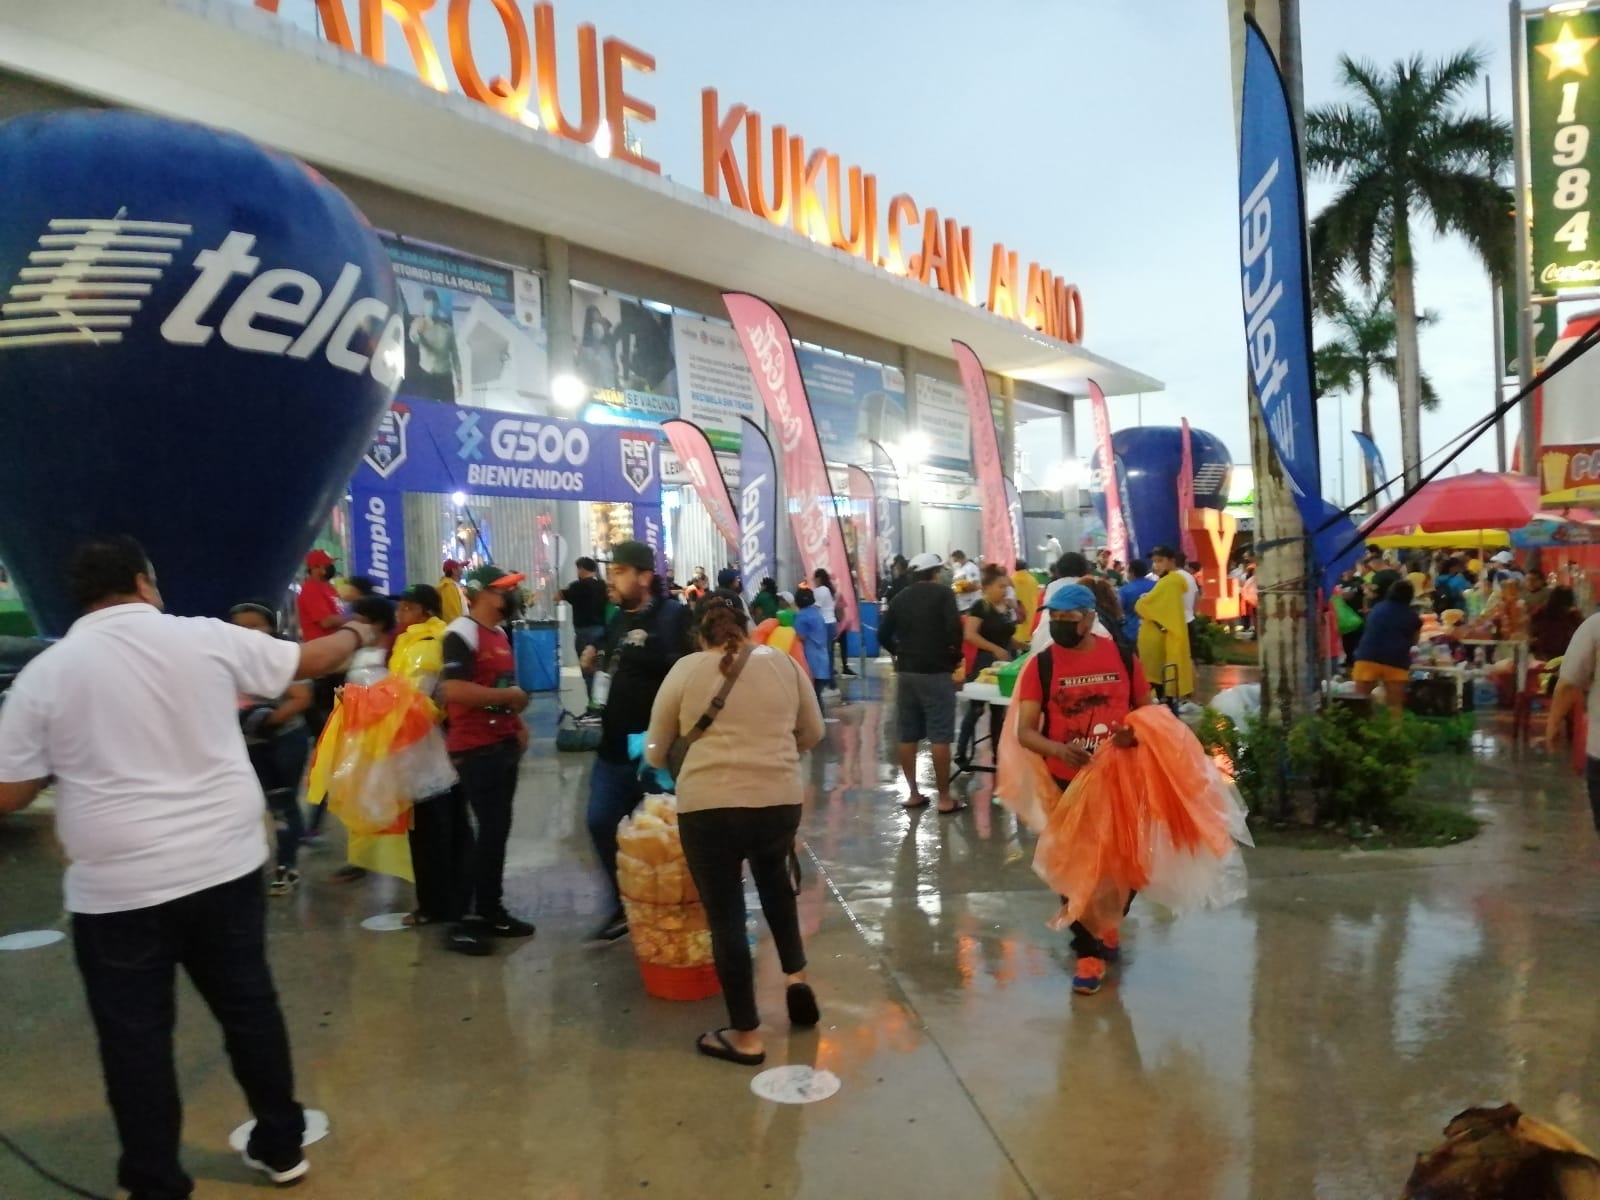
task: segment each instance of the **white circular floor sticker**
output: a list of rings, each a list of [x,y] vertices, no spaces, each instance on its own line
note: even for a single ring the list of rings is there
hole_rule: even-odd
[[[0,937],[0,951],[18,951],[35,949],[54,944],[65,940],[66,934],[59,930],[31,930]]]
[[[304,1110],[305,1130],[302,1140],[302,1146],[309,1146],[324,1139],[330,1133],[330,1121],[325,1111],[308,1108]],[[229,1137],[229,1145],[235,1152],[242,1153],[247,1146],[250,1135],[256,1124],[255,1120],[250,1120],[234,1130]]]
[[[413,928],[405,924],[405,919],[409,914],[401,912],[395,912],[371,916],[360,923],[362,928],[374,932],[389,932]]]
[[[752,1078],[751,1089],[757,1096],[777,1103],[794,1104],[806,1104],[828,1099],[838,1092],[842,1082],[832,1072],[803,1065],[788,1065],[762,1071]]]

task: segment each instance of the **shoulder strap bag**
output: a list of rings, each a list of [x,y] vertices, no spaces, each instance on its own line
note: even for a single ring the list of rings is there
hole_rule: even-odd
[[[689,750],[709,729],[725,706],[727,698],[750,656],[754,645],[747,643],[706,710],[690,730],[674,739],[668,751],[668,769],[675,782],[679,779]]]

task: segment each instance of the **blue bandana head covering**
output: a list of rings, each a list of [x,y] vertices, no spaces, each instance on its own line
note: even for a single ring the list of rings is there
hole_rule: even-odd
[[[1085,585],[1078,583],[1071,583],[1056,590],[1046,601],[1046,608],[1052,611],[1074,611],[1093,612],[1096,608],[1094,593]]]

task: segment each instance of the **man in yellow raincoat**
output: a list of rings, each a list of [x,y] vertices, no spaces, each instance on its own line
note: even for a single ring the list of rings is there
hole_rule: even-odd
[[[1157,546],[1150,554],[1152,569],[1160,577],[1154,588],[1136,600],[1135,610],[1142,619],[1138,639],[1138,651],[1146,676],[1166,701],[1188,697],[1194,691],[1194,676],[1186,613],[1185,596],[1191,584],[1188,576],[1180,569],[1177,551],[1167,546]]]

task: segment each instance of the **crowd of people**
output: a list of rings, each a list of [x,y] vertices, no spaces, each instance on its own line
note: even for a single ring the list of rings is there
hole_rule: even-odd
[[[161,1013],[172,1011],[174,967],[182,964],[224,1028],[232,1065],[258,1121],[244,1158],[278,1184],[306,1173],[287,1037],[265,958],[264,895],[287,896],[300,884],[300,848],[317,838],[327,803],[301,807],[307,764],[352,716],[342,708],[386,678],[428,699],[454,782],[410,799],[403,822],[351,831],[343,881],[376,869],[414,879],[416,903],[405,924],[438,928],[448,951],[487,957],[498,940],[533,937],[535,926],[506,907],[505,862],[529,732],[508,631],[523,576],[447,560],[438,579],[383,597],[367,578],[337,580],[337,561],[313,550],[293,608],[300,640],[288,638],[273,604],[244,599],[221,621],[164,615],[154,566],[131,538],[91,540],[73,555],[68,572],[83,615],[61,643],[23,671],[0,713],[0,812],[22,808],[53,782],[76,949],[123,1149],[119,1182],[149,1200],[188,1196],[191,1185],[178,1160],[180,1101]],[[840,645],[841,601],[823,568],[787,592],[769,577],[750,595],[733,568],[675,587],[647,544],[621,542],[603,565],[583,557],[563,594],[597,738],[585,820],[607,896],[592,941],[612,944],[630,932],[619,880],[619,829],[666,770],[674,787],[683,857],[703,905],[729,1023],[697,1039],[699,1053],[748,1066],[764,1061],[741,882],[747,862],[782,962],[789,1022],[803,1028],[819,1021],[796,910],[793,851],[801,816],[801,756],[824,739],[824,710],[849,668]],[[1042,789],[1057,796],[1107,748],[1135,748],[1138,710],[1164,701],[1176,709],[1195,689],[1190,639],[1199,582],[1173,547],[1127,564],[1067,551],[1053,560],[1044,583],[1026,565],[975,561],[959,550],[893,560],[877,635],[894,660],[894,729],[906,809],[961,810],[952,775],[975,766],[985,741],[992,769],[1016,746],[1042,763]],[[1581,622],[1568,581],[1530,575],[1505,554],[1481,564],[1452,556],[1397,565],[1375,555],[1345,582],[1338,603],[1361,618],[1349,647],[1355,683],[1369,690],[1403,672],[1429,610],[1483,593],[1476,619],[1533,639],[1541,658],[1560,658]],[[1116,913],[1090,926],[1071,918],[1075,992],[1095,994],[1119,955]],[[961,683],[1027,655],[1012,691],[1013,714],[980,697],[958,713]],[[753,636],[767,623],[791,623],[802,652],[786,653]],[[326,761],[312,765],[310,799],[325,796]],[[1589,685],[1576,665],[1561,676],[1571,694]],[[932,794],[918,772],[922,744],[930,747]],[[263,834],[263,797],[277,835],[270,849]]]
[[[1432,554],[1390,555],[1374,546],[1342,576],[1332,604],[1343,652],[1340,667],[1361,694],[1370,695],[1382,686],[1386,705],[1396,716],[1404,709],[1406,688],[1425,645],[1432,661],[1446,655],[1452,662],[1466,657],[1463,643],[1525,644],[1530,663],[1559,665],[1582,622],[1586,605],[1578,593],[1587,590],[1587,574],[1570,561],[1553,572],[1522,561],[1508,548],[1483,556],[1447,548]],[[1509,703],[1515,655],[1503,655],[1490,667]]]

